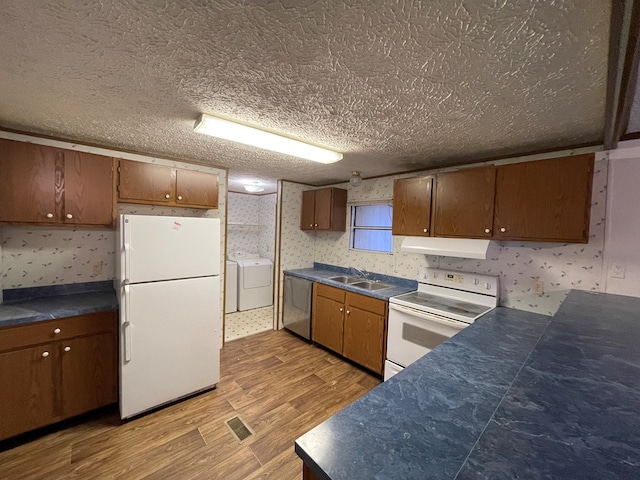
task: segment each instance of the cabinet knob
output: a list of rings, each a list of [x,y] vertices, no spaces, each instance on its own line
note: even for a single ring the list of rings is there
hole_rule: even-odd
[[[61,331],[61,329],[59,328],[55,328],[53,332],[55,334],[59,334]]]
[[[46,357],[45,358],[49,356],[49,352],[48,351],[44,351],[42,354],[42,357]]]
[[[428,231],[427,227],[426,229],[425,227],[423,230],[424,233],[427,233]]]
[[[491,229],[487,228],[483,231],[488,234],[489,233],[491,232]]]
[[[166,194],[165,197],[167,199],[171,198],[170,197],[170,194]]]
[[[343,312],[343,308],[342,307],[338,310],[341,312]]]
[[[315,225],[314,223],[314,227],[317,227],[318,226],[317,222]]]
[[[313,224],[310,224],[309,227],[313,227]]]
[[[350,310],[347,310],[346,313],[348,316],[350,314]]]
[[[53,213],[48,213],[47,212],[46,217],[50,219],[54,217]]]
[[[66,218],[68,219],[72,219],[73,217],[73,215],[69,213],[67,215],[66,213]]]
[[[64,346],[64,351],[67,352],[68,352],[72,349],[71,348],[70,346],[66,346],[65,348]]]
[[[179,194],[177,198],[179,199],[177,200],[181,200],[184,198],[180,195]]]
[[[501,227],[503,228],[500,228],[500,230],[502,233],[506,232],[506,228],[505,227]]]

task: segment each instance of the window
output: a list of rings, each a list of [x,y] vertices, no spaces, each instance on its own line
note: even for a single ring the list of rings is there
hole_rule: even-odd
[[[371,203],[369,204],[352,205],[351,210],[350,239],[350,248],[354,249],[390,253],[392,252],[392,236],[391,232],[392,220],[392,206],[386,203]]]

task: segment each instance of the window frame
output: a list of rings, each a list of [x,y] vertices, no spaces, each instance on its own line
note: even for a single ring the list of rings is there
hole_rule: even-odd
[[[376,254],[393,255],[393,240],[392,229],[393,207],[390,200],[374,200],[370,201],[366,201],[350,203],[349,218],[349,251],[363,252]],[[356,209],[359,207],[374,206],[380,206],[384,205],[389,207],[389,213],[391,221],[389,227],[371,226],[355,226],[356,214]],[[355,238],[353,233],[358,230],[377,231],[388,231],[390,239],[390,250],[380,250],[356,248],[354,245]]]

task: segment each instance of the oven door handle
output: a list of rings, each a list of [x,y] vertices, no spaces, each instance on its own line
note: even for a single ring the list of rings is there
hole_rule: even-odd
[[[447,319],[430,313],[420,311],[399,305],[395,304],[389,303],[389,308],[409,315],[421,318],[443,325],[455,328],[461,330],[468,326],[467,323],[454,320]]]

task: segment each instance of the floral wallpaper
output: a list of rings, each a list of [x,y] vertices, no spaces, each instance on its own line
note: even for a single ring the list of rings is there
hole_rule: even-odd
[[[274,261],[274,254],[276,219],[276,194],[262,195],[253,195],[229,192],[228,201],[227,250],[228,254],[239,251],[255,253],[259,253],[261,257]]]
[[[588,244],[564,244],[521,242],[494,242],[492,255],[486,260],[475,260],[405,253],[400,252],[400,246],[404,237],[394,236],[392,254],[349,250],[349,232],[303,232],[299,230],[301,192],[309,187],[283,181],[282,203],[283,215],[281,245],[281,269],[303,268],[312,266],[313,261],[343,266],[350,266],[375,272],[413,279],[417,277],[419,267],[423,265],[440,268],[500,276],[500,305],[550,315],[554,313],[570,289],[602,291],[602,280],[607,174],[608,163],[604,154],[596,154],[591,211],[590,239]],[[359,188],[353,188],[347,183],[335,186],[349,190],[348,202],[392,200],[393,179],[412,175],[400,175],[365,180]],[[544,281],[545,292],[541,296],[532,292],[532,284],[534,280]]]
[[[114,229],[100,228],[74,228],[20,225],[1,225],[0,230],[0,288],[6,289],[108,280],[113,279],[115,274],[115,258],[116,242]],[[223,224],[225,220],[226,190],[227,172],[223,170],[197,166],[161,159],[150,159],[156,163],[219,174],[219,208],[215,210],[204,210],[128,204],[118,204],[118,213],[175,216],[196,216],[220,218]],[[224,252],[225,242],[224,231],[221,231],[221,251]],[[221,259],[222,272],[225,259]]]

